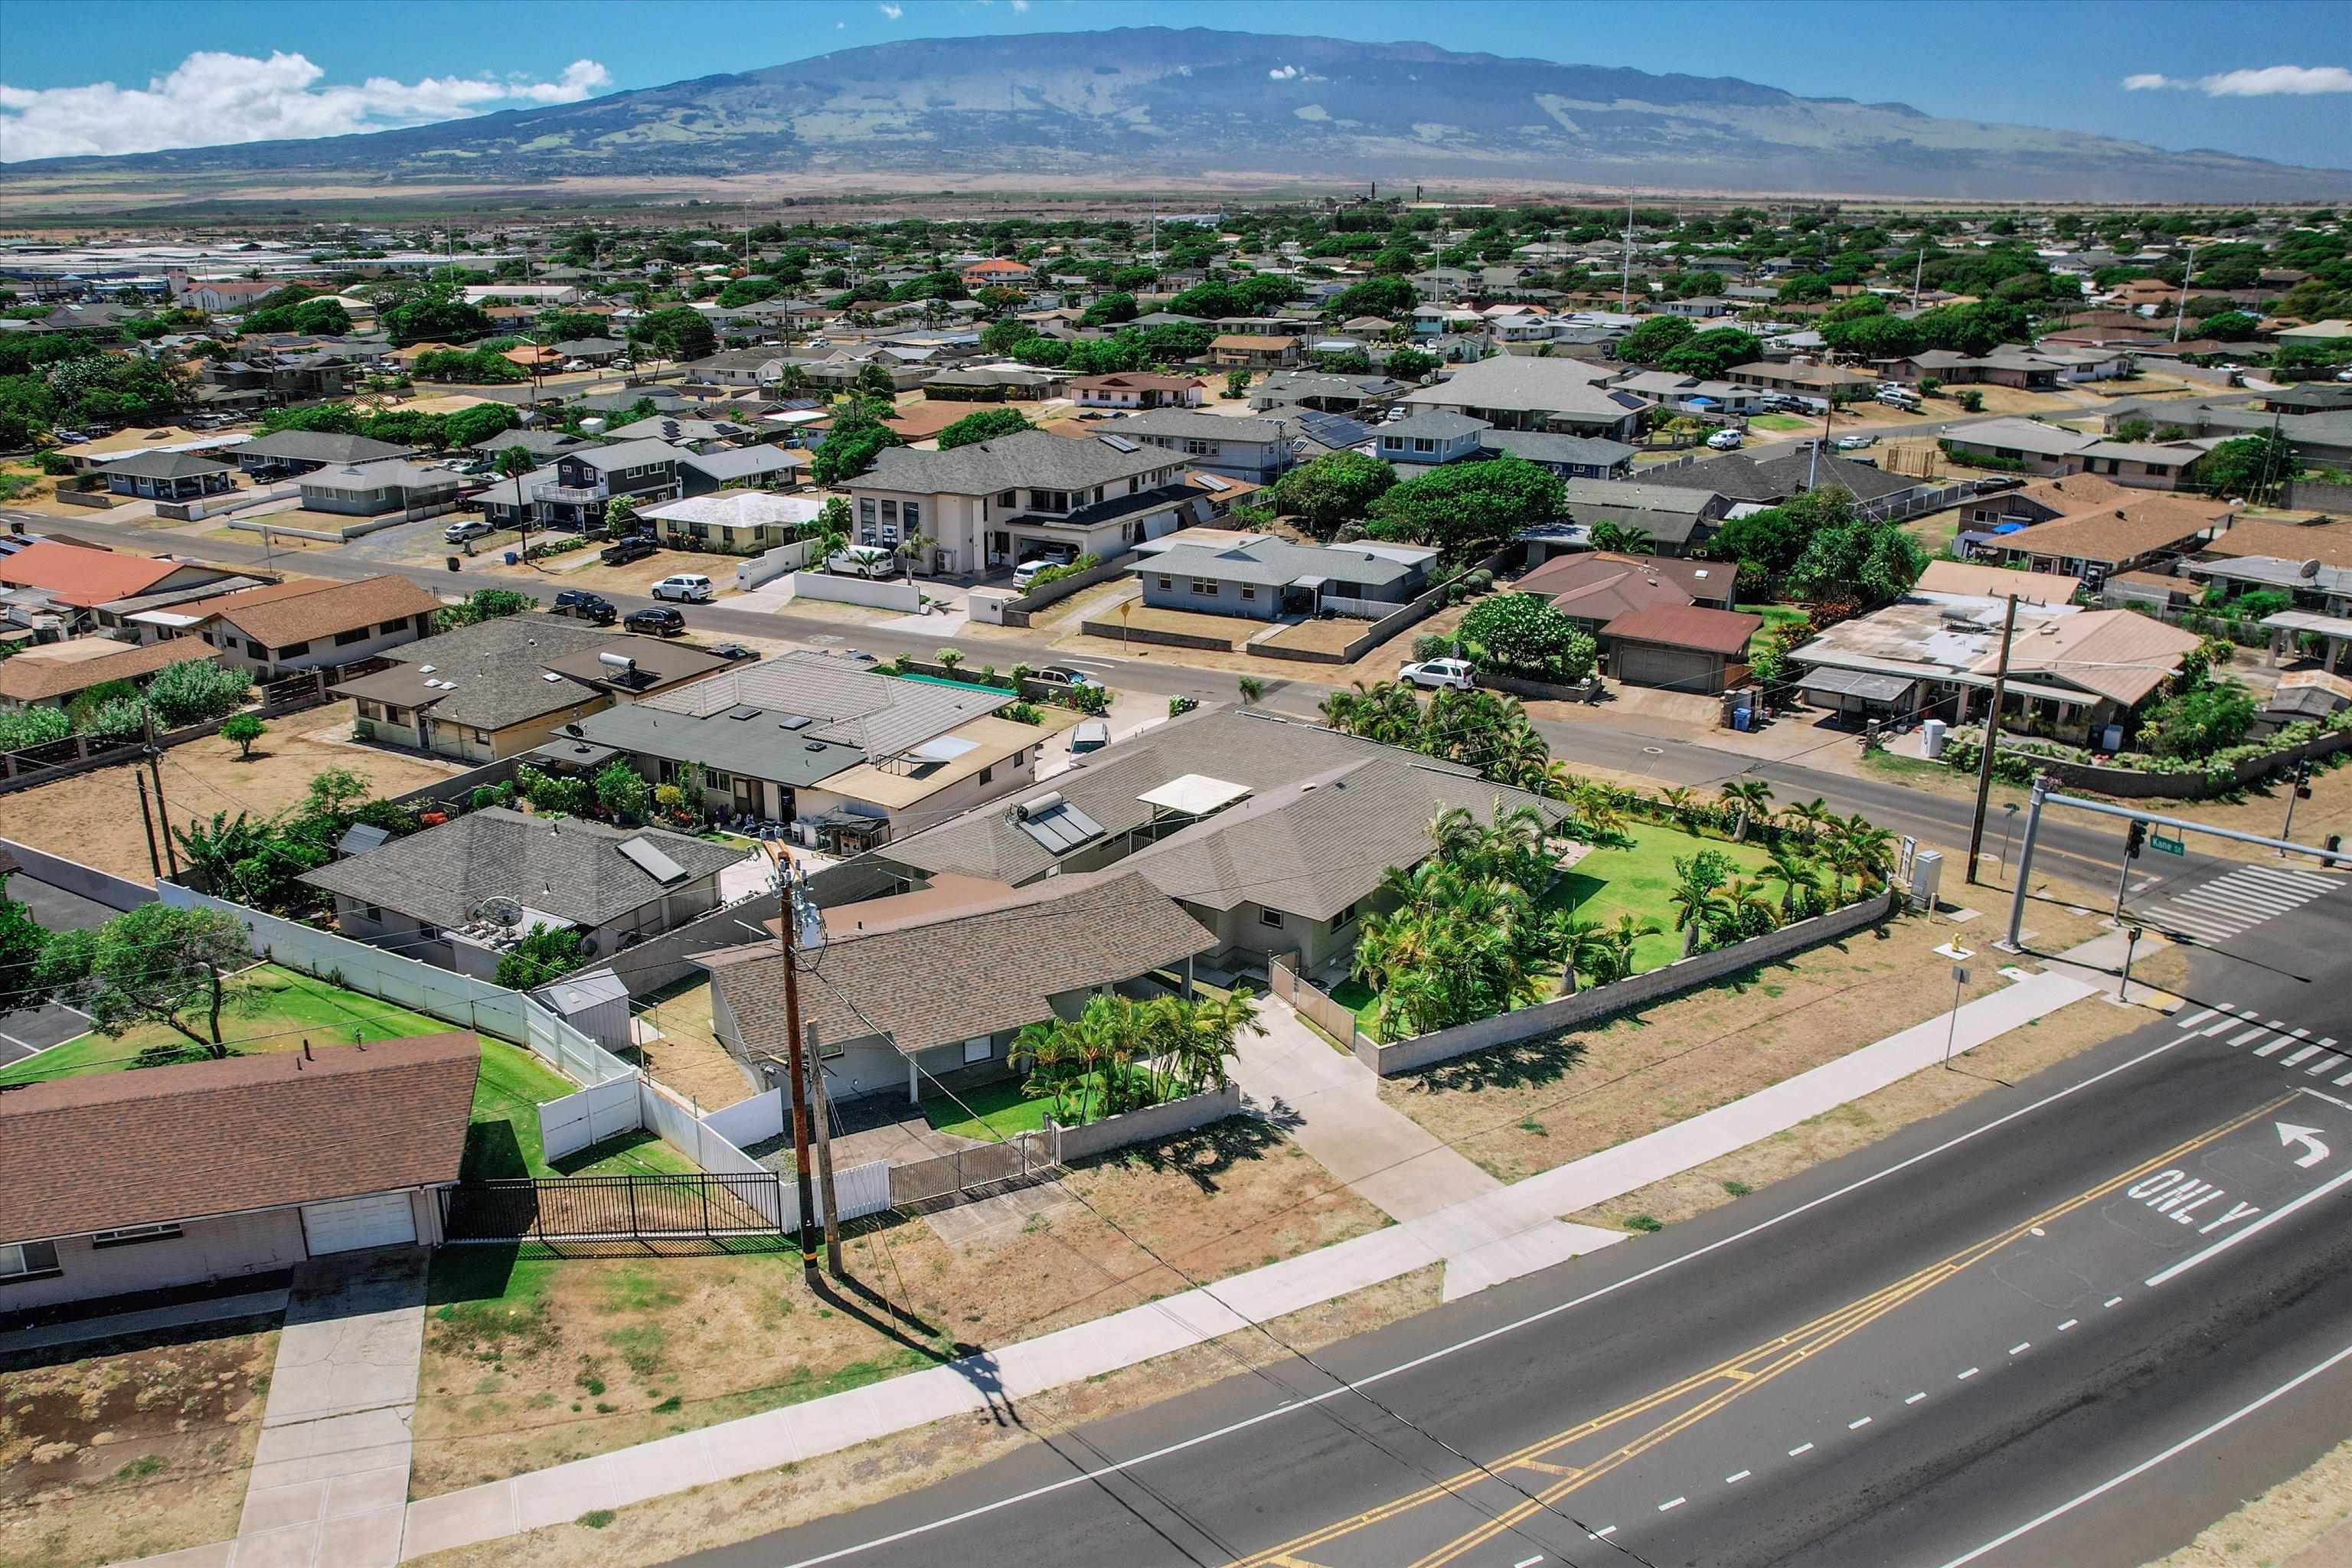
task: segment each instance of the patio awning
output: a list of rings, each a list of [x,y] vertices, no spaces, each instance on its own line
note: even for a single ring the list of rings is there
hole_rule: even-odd
[[[1138,796],[1139,802],[1154,808],[1195,816],[1204,816],[1249,795],[1252,792],[1248,786],[1197,773],[1186,773]]]
[[[1801,689],[1859,698],[1865,700],[1891,702],[1899,700],[1916,684],[1916,679],[1891,675],[1832,668],[1816,668],[1799,682]]]

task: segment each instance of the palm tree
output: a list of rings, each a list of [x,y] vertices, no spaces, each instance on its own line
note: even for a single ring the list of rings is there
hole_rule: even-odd
[[[908,536],[896,549],[896,554],[905,561],[907,580],[911,582],[917,563],[921,560],[924,552],[936,544],[937,541],[918,532]]]
[[[1851,872],[1861,886],[1885,881],[1893,858],[1893,834],[1876,826],[1856,813],[1836,826],[1832,851],[1834,864],[1841,872]]]
[[[1366,700],[1360,681],[1354,691],[1336,690],[1326,697],[1318,707],[1318,713],[1327,726],[1335,731],[1344,733],[1351,732],[1356,717]]]
[[[1809,843],[1817,842],[1828,826],[1837,819],[1822,799],[1817,796],[1810,802],[1795,804],[1782,809],[1780,816],[1784,821],[1802,832]]]
[[[1664,786],[1660,793],[1660,799],[1666,808],[1669,818],[1678,826],[1685,825],[1694,799],[1694,790],[1685,786]]]
[[[1613,926],[1605,932],[1604,939],[1612,953],[1612,973],[1606,977],[1610,980],[1622,979],[1633,973],[1633,952],[1636,942],[1643,937],[1662,934],[1662,929],[1655,921],[1641,920],[1631,914],[1621,914]]]
[[[1818,891],[1819,879],[1813,868],[1788,847],[1776,845],[1768,851],[1768,862],[1760,870],[1761,876],[1781,883],[1782,890],[1780,904],[1780,916],[1784,923],[1794,912],[1796,895],[1801,888],[1812,891]]]
[[[1739,934],[1744,925],[1743,916],[1749,911],[1758,911],[1765,927],[1769,929],[1779,924],[1779,919],[1760,880],[1736,878],[1720,890],[1724,921],[1735,937]]]
[[[1593,550],[1626,554],[1654,554],[1656,547],[1649,531],[1639,526],[1624,525],[1611,521],[1603,521],[1591,526],[1589,536]]]
[[[1484,769],[1490,779],[1515,786],[1532,789],[1538,787],[1546,777],[1550,762],[1549,745],[1525,719],[1494,737]]]
[[[1478,848],[1483,831],[1472,812],[1465,806],[1441,807],[1431,818],[1425,829],[1437,860],[1443,864],[1465,859]]]
[[[1732,805],[1738,814],[1733,840],[1734,844],[1745,844],[1751,824],[1767,816],[1772,795],[1771,785],[1760,779],[1745,779],[1724,785],[1721,793],[1725,800]]]
[[[1566,996],[1575,994],[1580,969],[1604,982],[1610,978],[1615,952],[1601,922],[1573,918],[1565,911],[1555,910],[1548,921],[1547,935],[1559,952],[1561,968],[1560,994]]]
[[[1675,908],[1675,930],[1684,934],[1683,957],[1686,959],[1694,955],[1703,930],[1721,919],[1724,911],[1723,896],[1719,891],[1691,879],[1686,874],[1684,880],[1668,894],[1669,900]]]
[[[1245,708],[1254,707],[1263,700],[1267,685],[1263,679],[1246,675],[1237,677],[1237,694],[1242,706]]]

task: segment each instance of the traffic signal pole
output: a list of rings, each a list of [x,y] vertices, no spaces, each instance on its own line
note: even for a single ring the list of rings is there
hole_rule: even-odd
[[[2129,824],[2124,854],[2120,864],[2114,907],[2114,919],[2121,921],[2127,881],[2131,865],[2140,855],[2147,837],[2147,828],[2144,821],[2135,819]]]

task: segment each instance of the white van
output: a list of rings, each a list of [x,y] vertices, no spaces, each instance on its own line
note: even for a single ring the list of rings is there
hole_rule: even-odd
[[[853,546],[831,556],[825,563],[827,569],[836,574],[876,579],[882,579],[895,574],[895,555],[892,552],[873,546]]]

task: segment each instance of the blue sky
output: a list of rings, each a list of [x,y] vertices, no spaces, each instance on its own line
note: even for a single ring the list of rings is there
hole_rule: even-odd
[[[2352,11],[2336,0],[2087,0],[2020,5],[1984,0],[1623,5],[1415,0],[622,0],[488,5],[407,0],[302,5],[285,0],[117,0],[73,5],[0,0],[0,159],[308,134],[574,99],[896,39],[1159,24],[1430,42],[1452,48],[1747,79],[1811,95],[1902,101],[1932,114],[2060,126],[2182,148],[2206,147],[2292,163],[2352,166]],[[160,97],[145,95],[156,78],[172,79]],[[243,58],[189,61],[201,51]],[[89,89],[104,81],[136,97]]]

